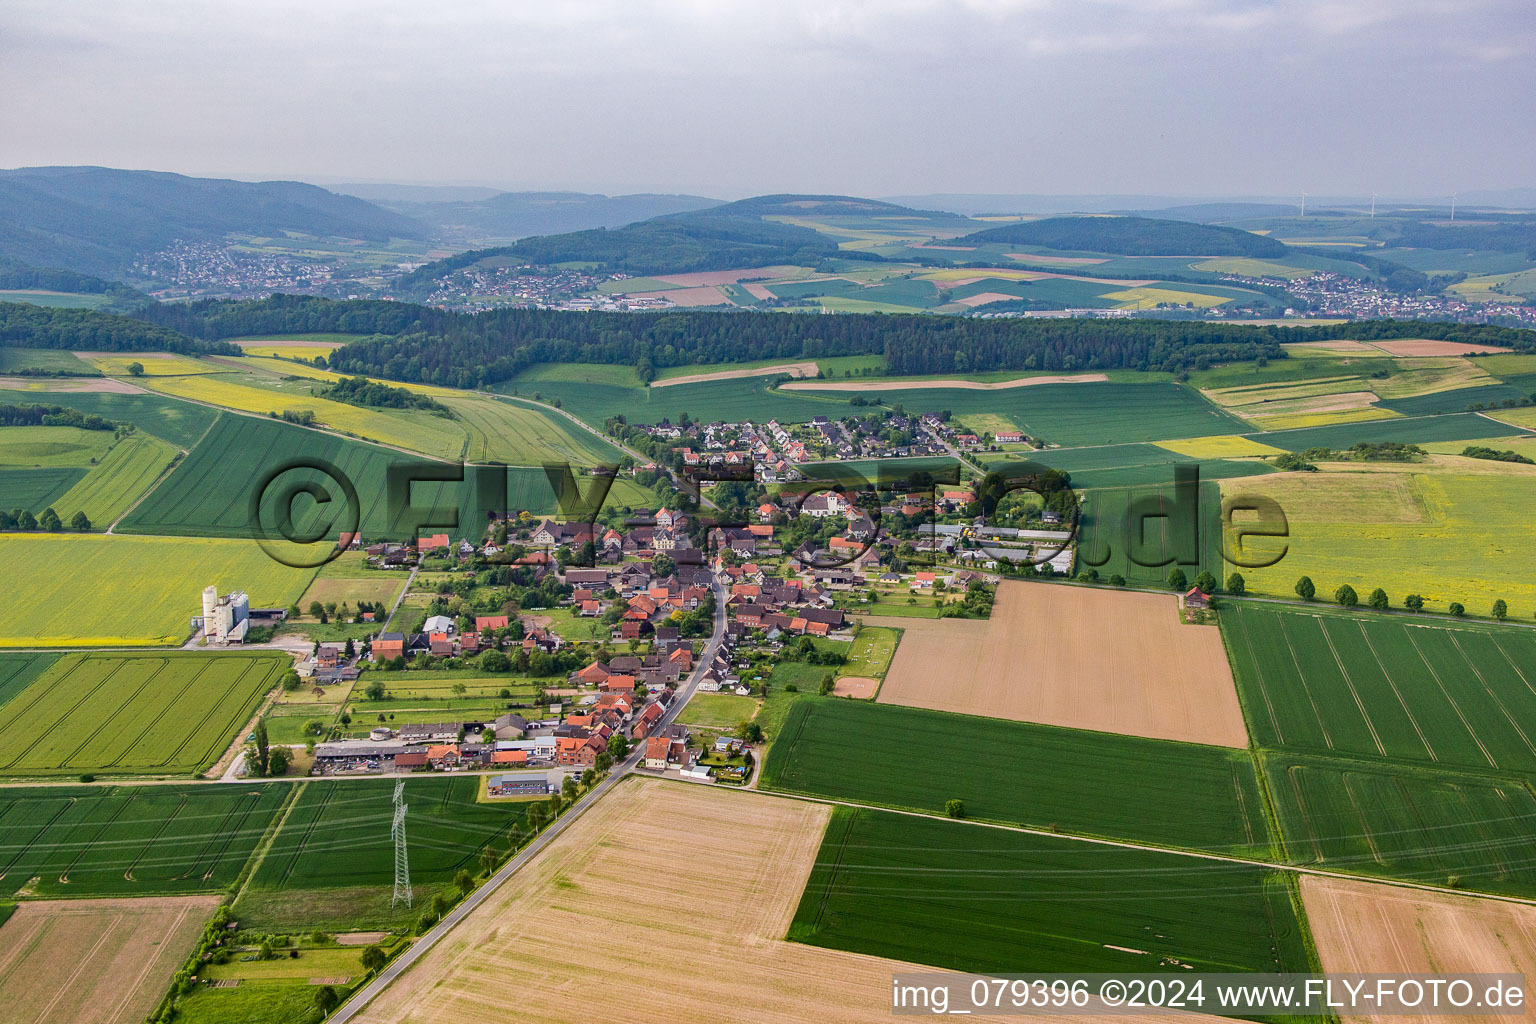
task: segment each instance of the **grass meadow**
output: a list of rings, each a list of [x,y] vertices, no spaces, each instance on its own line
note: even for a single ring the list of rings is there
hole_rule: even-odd
[[[220,413],[205,406],[160,395],[144,393],[129,394],[101,392],[10,390],[0,389],[0,403],[19,404],[38,403],[63,405],[88,414],[95,414],[111,420],[131,423],[139,430],[153,435],[183,449],[190,449],[208,430]]]

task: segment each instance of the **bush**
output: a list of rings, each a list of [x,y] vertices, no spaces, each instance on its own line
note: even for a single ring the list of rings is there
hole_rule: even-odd
[[[1246,583],[1244,577],[1239,573],[1234,572],[1229,577],[1227,581],[1226,589],[1234,595],[1241,596],[1246,592]]]
[[[1340,586],[1335,592],[1335,599],[1338,604],[1345,607],[1355,607],[1358,603],[1358,595],[1352,586],[1346,584]]]
[[[1113,574],[1109,577],[1108,581],[1111,586],[1120,587],[1126,586],[1126,581],[1125,577],[1119,574]]]
[[[1451,616],[1458,617],[1462,617],[1465,613],[1465,608],[1460,602],[1450,602],[1448,609]]]
[[[1302,576],[1295,585],[1295,593],[1301,598],[1306,601],[1311,601],[1315,597],[1316,589],[1312,580],[1307,576]]]
[[[948,817],[954,819],[963,819],[966,815],[963,801],[959,799],[949,799],[945,805],[945,812]]]
[[[1371,608],[1381,611],[1387,610],[1390,606],[1388,595],[1380,588],[1376,588],[1370,595],[1368,599],[1368,603]]]

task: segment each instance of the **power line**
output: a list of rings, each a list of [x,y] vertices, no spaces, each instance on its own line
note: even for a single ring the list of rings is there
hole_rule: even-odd
[[[402,900],[409,909],[412,905],[412,892],[409,876],[405,819],[408,805],[403,802],[403,794],[404,780],[399,780],[395,788],[393,800],[394,809],[391,834],[394,845],[394,884],[391,907],[397,906]]]

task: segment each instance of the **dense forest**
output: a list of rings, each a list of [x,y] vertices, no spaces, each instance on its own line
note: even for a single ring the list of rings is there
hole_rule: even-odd
[[[63,426],[104,431],[117,429],[120,425],[95,414],[83,413],[73,408],[57,405],[30,403],[26,404],[0,404],[0,426]]]
[[[1055,217],[984,230],[958,239],[959,243],[998,243],[1039,246],[1059,250],[1109,253],[1126,256],[1175,256],[1188,255],[1264,257],[1285,255],[1287,247],[1280,241],[1233,228],[1183,221],[1141,217]]]
[[[1536,332],[1503,327],[1435,322],[1372,320],[1325,327],[1276,327],[1150,319],[975,319],[928,315],[845,314],[813,317],[769,313],[698,311],[623,313],[506,309],[471,315],[391,302],[277,296],[264,300],[203,302],[178,306],[155,306],[135,314],[197,338],[214,339],[241,335],[343,332],[369,335],[330,354],[331,367],[341,372],[459,387],[479,387],[507,380],[536,362],[581,362],[635,365],[643,378],[664,367],[752,360],[883,354],[895,375],[1000,369],[1078,370],[1121,368],[1179,370],[1227,360],[1284,357],[1283,342],[1343,338],[1366,340],[1413,337],[1481,343],[1536,352]]]
[[[393,284],[397,294],[416,296],[427,294],[452,273],[485,260],[542,265],[576,262],[593,264],[596,272],[640,275],[734,269],[775,264],[814,264],[839,253],[836,243],[811,229],[741,217],[724,217],[707,211],[659,218],[615,229],[596,229],[523,239],[511,246],[471,251],[423,266]]]
[[[331,385],[316,391],[317,396],[362,407],[424,410],[451,417],[452,413],[448,407],[425,395],[358,377],[343,377]]]
[[[34,289],[77,294],[105,295],[114,305],[126,307],[136,306],[150,301],[147,296],[124,284],[63,269],[34,267],[17,260],[0,256],[0,289]]]
[[[48,349],[131,352],[146,351],[167,351],[185,354],[240,355],[239,347],[224,342],[195,340],[178,331],[146,323],[140,319],[90,310],[43,307],[29,304],[0,302],[0,346]]]

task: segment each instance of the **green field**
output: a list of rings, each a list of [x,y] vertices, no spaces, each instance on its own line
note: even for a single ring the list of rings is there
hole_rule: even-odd
[[[1345,449],[1362,442],[1377,443],[1388,441],[1415,443],[1468,440],[1508,436],[1512,434],[1511,427],[1475,413],[1461,412],[1440,416],[1402,417],[1361,422],[1244,434],[1252,439],[1290,451],[1300,451],[1315,447]]]
[[[249,504],[254,489],[266,476],[292,464],[295,458],[314,458],[333,464],[351,482],[359,497],[361,530],[370,541],[393,536],[407,508],[390,508],[387,485],[389,467],[396,464],[412,472],[451,471],[454,467],[276,421],[226,415],[164,482],[122,522],[121,532],[185,536],[250,537]],[[465,482],[419,483],[412,488],[411,501],[420,508],[441,506],[458,510],[460,524],[483,524],[488,510],[512,508],[541,512],[553,510],[554,497],[543,471],[509,469],[505,494],[497,487],[478,488],[474,469],[464,470]],[[311,479],[329,487],[337,512],[324,509],[314,516],[315,503],[304,497],[294,506],[295,521],[301,530],[320,518],[337,524],[326,533],[332,540],[348,520],[341,514],[346,502],[340,487],[312,470],[295,470],[282,475],[281,484]],[[275,522],[275,499],[263,506],[263,521],[270,530]],[[464,531],[454,528],[448,532],[460,537]]]
[[[88,414],[94,413],[110,420],[131,423],[137,428],[186,450],[196,443],[220,414],[217,410],[193,403],[153,394],[133,394],[20,390],[0,390],[0,403],[28,404],[35,403],[63,405]],[[47,381],[36,381],[37,385],[46,385]]]
[[[1525,780],[1390,766],[1385,764],[1266,753],[1262,755],[1267,781],[1290,861],[1337,870],[1531,898],[1536,896],[1536,872],[1528,853],[1536,839],[1536,800]]]
[[[157,645],[183,642],[190,633],[189,618],[200,613],[200,593],[207,585],[216,585],[221,593],[243,588],[250,596],[253,607],[287,607],[302,594],[314,570],[293,569],[276,562],[251,541],[52,534],[4,534],[0,536],[0,564],[20,568],[0,592],[0,647]]]
[[[241,916],[305,914],[302,906],[322,908],[326,927],[406,920],[414,921],[432,894],[450,883],[459,869],[479,873],[478,853],[486,845],[495,844],[504,855],[507,832],[515,822],[525,835],[527,802],[477,803],[476,795],[483,781],[477,776],[408,778],[404,799],[409,808],[406,820],[416,911],[391,913],[388,906],[393,876],[393,846],[389,829],[395,779],[304,782],[292,808],[255,871],[237,912]]]
[[[94,774],[188,774],[198,772],[218,759],[253,712],[262,695],[275,686],[290,660],[282,654],[105,653],[65,655],[0,709],[0,776],[32,776]]]
[[[1220,619],[1254,740],[1262,747],[1486,770],[1536,772],[1536,639],[1529,630],[1470,626],[1465,628],[1377,615],[1316,614],[1242,602],[1224,611]]]
[[[96,529],[104,529],[132,505],[170,465],[177,453],[169,444],[147,434],[134,433],[119,441],[89,473],[56,501],[55,508],[67,523],[76,511],[83,511]]]
[[[509,465],[536,466],[548,463],[569,463],[574,466],[616,465],[622,454],[612,445],[566,420],[556,413],[510,399],[469,396],[439,399],[454,410],[457,421],[470,435],[464,457],[471,462],[501,462]]]
[[[15,696],[20,693],[34,680],[58,660],[59,654],[0,651],[0,710]]]
[[[1078,570],[1096,569],[1103,580],[1117,573],[1133,584],[1163,586],[1170,571],[1178,565],[1191,580],[1203,569],[1225,579],[1221,550],[1220,489],[1215,482],[1200,482],[1197,499],[1189,509],[1179,503],[1178,491],[1171,483],[1134,487],[1093,489],[1085,493],[1082,503],[1078,548]],[[1185,539],[1193,519],[1192,546]],[[1141,519],[1143,513],[1162,512]]]
[[[289,785],[187,785],[167,786],[45,787],[0,789],[0,893],[51,897],[149,895],[213,891],[230,887],[291,793]]]
[[[34,349],[0,346],[0,375],[25,370],[59,373],[70,375],[100,375],[93,366],[69,351],[52,349]],[[15,301],[4,298],[8,293],[0,291],[0,301]]]
[[[0,468],[0,505],[7,511],[20,508],[39,516],[47,507],[53,507],[59,499],[85,477],[86,471],[79,468],[61,467],[44,469],[22,469]]]
[[[74,427],[54,426],[0,426],[0,466],[23,468],[81,467],[94,465],[104,457],[115,440],[112,430],[88,430]]]
[[[970,818],[1146,843],[1264,858],[1275,856],[1249,752],[850,701],[804,700],[793,705],[763,767],[763,787],[941,815],[947,799],[962,798]]]
[[[1397,609],[1410,592],[1424,596],[1427,610],[1444,613],[1452,602],[1462,603],[1469,614],[1487,616],[1496,600],[1506,600],[1512,619],[1527,621],[1536,613],[1536,549],[1521,540],[1529,531],[1529,510],[1536,501],[1536,476],[1523,466],[1470,461],[1466,466],[1348,465],[1315,473],[1274,475],[1221,483],[1223,494],[1254,494],[1273,498],[1287,515],[1288,537],[1283,540],[1252,538],[1244,546],[1256,556],[1284,555],[1270,567],[1241,569],[1250,592],[1293,599],[1295,582],[1304,574],[1313,579],[1319,600],[1330,602],[1337,586],[1351,584],[1363,603],[1374,588],[1382,588]]]
[[[836,807],[789,933],[790,940],[957,971],[1006,974],[1017,972],[1164,972],[1173,967],[1212,972],[1285,972],[1314,970],[1292,887],[1282,875],[1260,868],[870,810]]]

